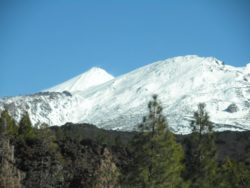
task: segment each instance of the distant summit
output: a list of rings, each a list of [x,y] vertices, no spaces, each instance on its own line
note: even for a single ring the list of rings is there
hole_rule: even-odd
[[[104,70],[98,67],[94,67],[89,70],[67,81],[48,89],[47,89],[43,91],[55,92],[59,92],[68,91],[71,93],[73,93],[79,91],[84,91],[94,86],[96,86],[103,83],[108,81],[114,78],[113,76],[108,73]]]

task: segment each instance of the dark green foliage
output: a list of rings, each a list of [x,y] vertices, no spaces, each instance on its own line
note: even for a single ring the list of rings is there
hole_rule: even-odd
[[[59,149],[57,152],[51,151],[48,147],[43,144],[43,140],[34,138],[31,140],[29,139],[24,142],[21,139],[15,143],[16,149],[15,155],[17,159],[16,160],[16,164],[18,168],[25,172],[26,175],[24,181],[24,187],[51,187],[62,186],[63,178],[63,170],[62,172],[63,166],[61,160],[57,157],[59,153]]]
[[[19,123],[18,134],[20,139],[29,140],[33,139],[35,136],[34,129],[32,128],[32,124],[30,119],[28,113],[26,112],[21,119]]]
[[[75,140],[73,132],[84,136],[98,135],[99,131],[105,131],[106,139],[116,140],[120,140],[124,143],[128,142],[135,133],[102,130],[92,126],[82,124],[77,126],[73,124],[55,128],[60,131],[60,137],[65,139],[54,138],[57,133],[54,127],[51,132],[47,125],[43,125],[38,128],[32,128],[35,135],[33,139],[24,141],[18,138],[14,138],[16,167],[22,170],[26,175],[23,184],[27,187],[92,187],[97,184],[111,180],[110,175],[117,170],[114,168],[107,168],[115,164],[119,171],[126,175],[130,173],[137,176],[136,171],[132,171],[133,168],[127,163],[132,160],[137,147],[138,149],[138,159],[144,156],[140,145],[144,146],[144,142],[148,141],[147,137],[140,137],[141,133],[136,135],[141,143],[135,145],[135,152],[131,153],[125,147],[107,146],[98,143],[95,136],[91,139],[83,139],[81,141],[77,135]],[[245,179],[246,176],[249,171],[249,163],[247,163],[245,152],[246,145],[249,141],[250,132],[222,132],[215,135],[218,141],[220,157],[219,162],[224,161],[227,154],[233,162],[233,170],[231,170],[231,165],[226,164],[222,166],[216,176],[221,183],[216,188],[233,187],[237,187],[237,182],[241,182],[241,177]],[[193,135],[177,135],[178,141],[186,147],[186,140]],[[104,156],[105,147],[110,151],[111,157]],[[122,187],[137,187],[129,181]],[[107,177],[105,174],[106,170],[111,170]],[[249,187],[248,184],[239,184],[243,187]],[[112,180],[117,179],[116,174]],[[139,165],[144,164],[140,160]],[[189,171],[191,177],[193,173]],[[132,141],[137,143],[136,139]],[[120,141],[115,142],[119,144]]]
[[[221,167],[220,170],[219,178],[221,182],[221,187],[224,188],[239,188],[246,187],[246,188],[250,187],[250,147],[249,149],[250,144],[249,142],[249,145],[245,148],[247,153],[248,153],[247,157],[245,161],[238,161],[238,162],[231,159],[227,158]]]
[[[99,143],[100,144],[111,146],[126,146],[131,139],[134,135],[136,133],[132,132],[127,132],[111,130],[98,129],[96,126],[88,124],[76,124],[68,123],[60,127],[53,126],[55,127],[50,127],[55,133],[57,140],[72,139],[80,141],[84,139],[90,139]]]
[[[216,154],[216,150],[214,141],[213,126],[209,119],[208,113],[205,110],[205,104],[199,104],[198,109],[194,114],[194,119],[191,123],[192,128],[193,132],[189,141],[187,145],[187,152],[185,160],[186,160],[186,167],[187,165],[185,176],[187,179],[191,181],[191,187],[198,188],[202,187],[203,188],[218,187],[217,174]]]
[[[220,187],[223,188],[246,188],[250,187],[250,171],[249,164],[247,164],[243,162],[236,162],[232,160],[228,159],[227,159],[221,167],[218,175],[217,175],[220,181]]]
[[[121,136],[120,135],[116,135],[118,136],[115,136],[114,141],[114,145],[117,146],[122,146],[120,147],[124,146],[122,142]]]
[[[133,158],[129,171],[129,175],[127,178],[128,185],[132,187],[136,187],[151,188],[155,187],[159,188],[162,187],[166,188],[171,187],[184,187],[184,183],[181,177],[181,172],[183,171],[184,167],[182,163],[183,157],[183,150],[181,145],[177,144],[175,140],[175,136],[169,131],[167,122],[162,114],[162,108],[155,94],[152,101],[150,101],[148,106],[149,112],[148,116],[144,118],[143,123],[138,127],[141,131],[136,135],[132,141],[131,146],[132,154]]]
[[[58,149],[58,147],[56,143],[56,137],[55,135],[51,130],[47,124],[41,124],[38,129],[34,129],[35,136],[37,140],[40,140],[42,145],[46,152],[48,150],[49,152],[56,153]]]
[[[62,169],[63,167],[62,162],[63,160],[61,156],[59,148],[56,142],[56,138],[53,132],[49,128],[47,124],[43,124],[38,127],[32,127],[28,114],[26,113],[22,118],[20,122],[19,129],[19,135],[15,142],[16,148],[16,154],[17,158],[16,163],[19,169],[20,169],[26,173],[24,182],[25,187],[54,187],[62,184],[63,178],[63,173]]]
[[[27,132],[32,132],[32,137],[26,136],[26,131],[20,132],[19,137],[15,141],[15,148],[16,164],[18,168],[25,172],[26,175],[24,181],[23,180],[24,187],[63,187],[65,182],[64,181],[64,173],[63,168],[64,160],[61,154],[60,149],[56,141],[56,138],[54,134],[45,123],[39,126],[41,127],[31,127],[32,130]]]
[[[0,119],[0,132],[5,134],[11,138],[11,139],[17,136],[18,127],[17,126],[14,120],[9,114],[7,110],[3,110],[5,111],[2,111]]]

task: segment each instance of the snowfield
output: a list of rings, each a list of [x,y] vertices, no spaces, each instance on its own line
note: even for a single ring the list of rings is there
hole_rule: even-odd
[[[70,80],[39,93],[27,96],[9,97],[0,99],[0,109],[6,108],[18,122],[22,114],[27,110],[30,115],[31,119],[34,124],[44,122],[50,125],[61,125],[67,122],[77,123],[82,122],[94,124],[99,127],[107,129],[134,130],[141,121],[143,116],[147,114],[147,104],[153,94],[158,94],[160,99],[170,126],[173,131],[180,134],[186,134],[190,132],[189,122],[192,118],[193,113],[196,109],[198,103],[202,102],[206,103],[206,108],[210,115],[211,119],[216,125],[216,131],[231,130],[250,130],[250,69],[250,65],[241,68],[225,65],[220,61],[212,57],[201,57],[193,55],[177,57],[153,63],[140,68],[116,78],[99,68],[94,68]]]

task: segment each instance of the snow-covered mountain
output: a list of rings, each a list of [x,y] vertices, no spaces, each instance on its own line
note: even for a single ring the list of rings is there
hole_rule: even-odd
[[[7,108],[14,117],[18,121],[24,111],[28,111],[34,124],[43,122],[53,125],[61,125],[67,122],[72,122],[76,123],[81,122],[91,123],[103,128],[112,129],[133,130],[147,112],[147,104],[153,94],[158,94],[164,108],[164,112],[173,131],[180,133],[187,133],[190,131],[189,122],[192,117],[193,111],[195,111],[198,103],[205,102],[212,121],[216,124],[216,130],[250,130],[250,66],[239,68],[227,65],[213,57],[200,57],[192,55],[177,57],[153,63],[118,77],[114,78],[103,70],[96,68],[55,87],[33,95],[4,98],[0,99],[0,109]]]
[[[97,85],[101,84],[110,80],[114,78],[113,76],[109,74],[104,70],[95,66],[88,71],[73,78],[63,83],[48,89],[47,89],[43,91],[54,92],[60,92],[67,91],[72,93],[75,92],[79,91],[83,91]]]

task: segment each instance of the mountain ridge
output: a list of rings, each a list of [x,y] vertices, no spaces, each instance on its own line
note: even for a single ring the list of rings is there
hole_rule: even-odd
[[[147,65],[115,78],[111,78],[99,84],[80,90],[73,90],[68,93],[62,92],[63,89],[51,92],[42,93],[35,96],[20,97],[19,99],[12,98],[0,99],[0,110],[5,106],[18,121],[21,115],[25,110],[29,112],[33,123],[40,123],[44,122],[53,125],[61,125],[67,122],[96,124],[99,127],[107,129],[129,130],[133,130],[147,112],[147,104],[153,94],[158,94],[163,106],[165,114],[173,131],[177,133],[186,134],[190,132],[189,122],[192,118],[192,114],[196,109],[198,103],[202,102],[206,103],[208,112],[211,116],[211,120],[216,124],[216,130],[220,131],[227,130],[250,130],[249,110],[250,104],[250,88],[248,66],[244,67],[235,67],[226,65],[221,61],[213,57],[201,57],[194,55],[180,56],[157,62]]]

